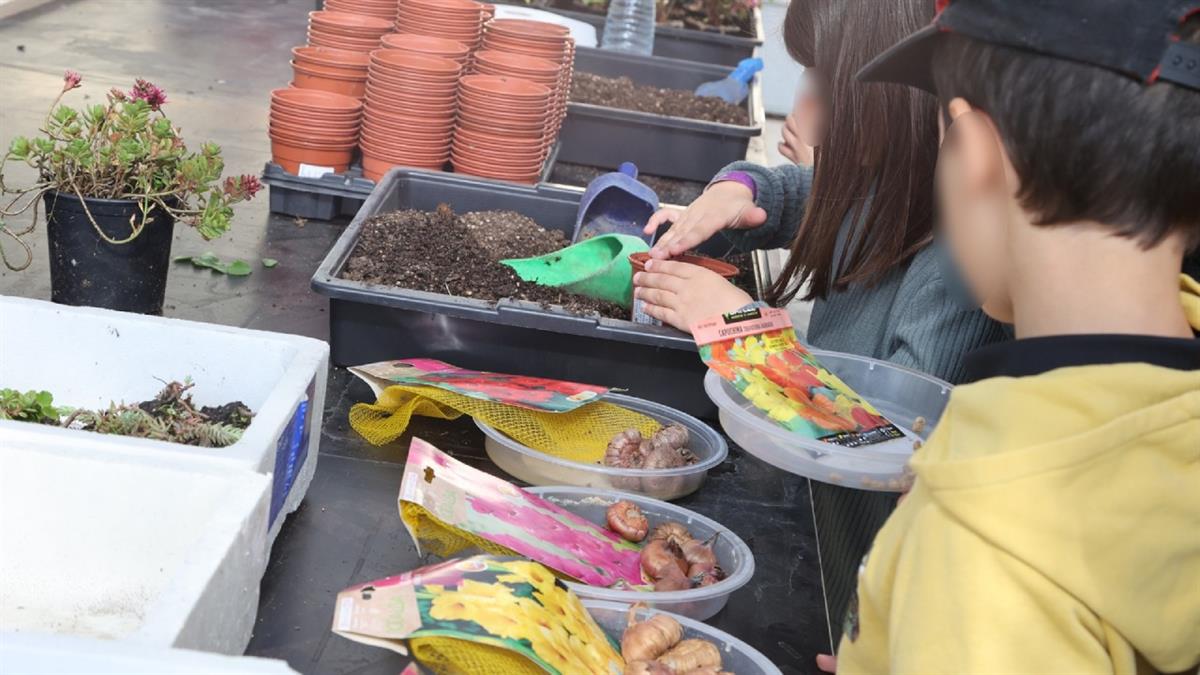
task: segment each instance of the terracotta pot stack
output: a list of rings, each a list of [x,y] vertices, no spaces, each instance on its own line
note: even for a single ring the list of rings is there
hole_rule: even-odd
[[[308,45],[369,53],[380,46],[382,36],[391,31],[391,24],[385,19],[359,14],[331,11],[315,11],[309,13]]]
[[[397,165],[438,170],[442,169],[449,158],[458,104],[458,90],[463,68],[456,62],[448,59],[396,49],[381,49],[371,52],[366,94],[366,109],[361,138],[364,177],[377,181],[388,169]]]
[[[470,0],[400,0],[399,8],[394,32],[447,38],[461,43],[473,50],[478,46],[483,30],[483,26],[491,17],[494,12],[494,7]]]
[[[398,7],[398,0],[324,0],[324,10],[373,16],[392,22],[396,19]]]
[[[285,88],[274,90],[271,94],[269,134],[272,142],[273,160],[291,174],[302,175],[302,165],[316,168],[317,174],[328,170],[339,173],[347,170],[358,142],[362,118],[363,104],[355,98],[330,92],[312,89]]]
[[[383,36],[382,41],[383,48],[395,49],[441,57],[455,61],[465,68],[468,64],[471,54],[471,49],[462,43],[449,39],[416,34],[393,33]]]
[[[552,87],[557,108],[553,129],[555,135],[565,118],[568,97],[571,85],[575,52],[574,40],[570,37],[568,28],[556,24],[520,19],[495,19],[487,23],[482,40],[482,50],[493,52],[505,52],[547,60],[559,66],[559,82],[556,89]],[[532,64],[523,66],[511,60],[503,64],[499,58],[492,58],[490,64],[485,67],[490,71],[531,79],[538,76],[537,70],[544,74],[544,64]],[[543,82],[542,78],[534,81]]]
[[[293,59],[291,63],[294,70],[293,86],[300,88],[316,89],[350,96],[361,100],[365,96],[365,92],[369,57],[365,53],[320,47],[305,46],[292,48]]]
[[[534,184],[539,176],[553,139],[550,129],[556,112],[556,103],[550,88],[524,79],[500,76],[475,74],[462,77],[459,95],[459,113],[454,135],[451,162],[458,173]]]

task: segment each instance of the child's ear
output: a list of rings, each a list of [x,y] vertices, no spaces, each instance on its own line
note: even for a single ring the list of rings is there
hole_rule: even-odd
[[[964,98],[954,98],[947,107],[959,161],[960,170],[964,172],[962,187],[972,193],[985,193],[994,190],[998,181],[1004,181],[1004,160],[997,132],[987,115],[973,108]]]

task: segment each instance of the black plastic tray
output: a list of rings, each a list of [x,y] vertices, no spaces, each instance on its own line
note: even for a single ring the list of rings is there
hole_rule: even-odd
[[[268,161],[262,174],[263,182],[270,186],[270,211],[277,214],[314,220],[330,220],[341,217],[349,217],[356,214],[375,188],[376,183],[363,177],[360,166],[354,165],[344,174],[327,174],[318,178],[301,177],[287,172],[277,164]],[[540,182],[547,182],[554,168],[559,147],[557,143],[552,149],[541,174]]]
[[[756,48],[763,44],[761,14],[756,8],[753,23],[758,36],[753,38],[666,26],[657,26],[653,56],[734,67],[743,59],[753,56]],[[562,9],[538,7],[547,11],[587,23],[597,28],[597,39],[601,40],[606,16]],[[525,6],[522,1],[502,0],[501,4]]]
[[[376,214],[404,208],[431,210],[444,202],[458,211],[502,209],[520,212],[547,228],[572,233],[581,192],[543,185],[531,187],[417,170],[394,169],[385,176],[311,278],[313,290],[330,298],[331,359],[335,365],[345,366],[398,358],[432,357],[466,368],[566,379],[625,389],[631,394],[671,406],[700,417],[712,417],[716,411],[701,386],[705,368],[690,337],[668,328],[637,325],[628,321],[575,316],[558,309],[521,301],[502,301],[496,305],[478,300],[355,282],[338,277],[355,247],[364,220]]]
[[[745,158],[750,138],[763,134],[754,94],[744,104],[751,122],[747,127],[630,111],[590,104],[569,103],[567,116],[560,134],[559,161],[597,166],[614,169],[627,160],[635,163],[643,173],[665,177],[707,182],[725,165]],[[668,88],[692,90],[702,83],[720,79],[728,75],[728,68],[678,60],[637,56],[581,47],[576,53],[575,70],[610,77],[626,76],[639,84]]]

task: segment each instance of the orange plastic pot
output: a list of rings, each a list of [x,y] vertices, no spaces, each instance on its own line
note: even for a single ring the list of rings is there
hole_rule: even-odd
[[[292,49],[293,59],[298,62],[314,66],[335,67],[343,69],[361,71],[364,75],[369,64],[369,56],[360,52],[323,47],[297,46]]]
[[[470,53],[470,48],[462,43],[454,40],[424,35],[393,33],[383,36],[381,42],[384,48],[401,50],[444,58],[455,61],[461,65],[466,61]]]
[[[458,108],[457,101],[452,98],[443,104],[435,105],[420,101],[414,103],[408,99],[391,97],[374,92],[368,88],[366,100],[366,105],[369,115],[372,110],[377,114],[402,117],[415,115],[419,116],[424,115],[435,118],[452,118],[456,115]]]
[[[352,97],[318,90],[294,88],[284,88],[271,91],[271,106],[286,110],[295,110],[299,112],[313,112],[329,116],[353,118],[360,115],[363,107],[360,101]]]
[[[293,61],[294,76],[293,83],[296,87],[327,91],[357,98],[365,97],[366,83],[365,76],[361,78],[327,74],[312,70],[304,65]]]
[[[301,164],[324,167],[331,167],[336,172],[342,172],[348,168],[353,152],[353,147],[343,150],[334,150],[309,147],[293,143],[289,141],[272,139],[272,159],[286,170],[294,174],[299,174]]]
[[[459,63],[451,59],[416,52],[403,49],[386,49],[382,48],[371,53],[370,57],[371,63],[379,66],[386,70],[406,73],[427,74],[436,79],[455,79],[461,75],[462,67]]]
[[[477,75],[469,75],[461,78],[461,88],[472,93],[476,93],[486,96],[496,96],[519,100],[539,101],[548,99],[551,93],[550,89],[542,85],[519,78],[503,76]]]
[[[361,122],[361,114],[353,117],[340,117],[326,116],[306,111],[297,111],[293,109],[281,109],[272,107],[269,114],[269,120],[278,120],[290,124],[303,127],[314,126],[327,129],[347,130],[357,128]]]
[[[314,126],[310,124],[296,124],[272,118],[269,124],[269,131],[273,133],[284,134],[300,140],[308,140],[315,143],[324,143],[335,144],[351,140],[356,137],[360,128],[323,128]]]
[[[735,266],[726,262],[703,256],[685,254],[672,257],[672,261],[700,266],[714,272],[727,279],[734,279],[739,273],[739,269]],[[651,258],[648,252],[630,254],[629,260],[634,272],[644,272],[646,263]]]
[[[446,165],[444,161],[440,163],[416,164],[402,164],[369,156],[364,154],[362,166],[364,177],[368,179],[376,182],[380,181],[387,171],[396,166],[409,166],[416,168],[434,170],[440,170]]]
[[[332,31],[341,31],[351,35],[382,35],[390,31],[391,23],[386,20],[360,14],[319,10],[308,13],[310,24]]]

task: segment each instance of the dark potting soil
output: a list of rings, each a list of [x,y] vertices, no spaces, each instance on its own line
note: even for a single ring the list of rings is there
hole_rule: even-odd
[[[496,302],[502,299],[515,299],[539,303],[545,307],[557,305],[574,314],[629,319],[629,311],[617,305],[522,281],[510,268],[499,263],[502,259],[530,257],[547,254],[565,247],[569,242],[561,232],[544,229],[531,219],[518,213],[506,211],[491,211],[456,214],[444,204],[435,211],[402,210],[378,215],[365,222],[358,242],[342,273],[342,279]]]
[[[686,206],[699,197],[706,187],[706,183],[655,176],[646,174],[639,174],[638,179],[653,189],[658,195],[661,203]],[[585,187],[599,176],[612,170],[588,165],[559,162],[554,165],[554,169],[550,178],[551,182],[575,186]]]
[[[577,71],[574,76],[570,99],[575,102],[696,120],[744,126],[749,125],[749,115],[743,107],[731,104],[717,97],[699,97],[689,90],[659,88],[646,85],[637,85],[628,77],[611,78]]]

